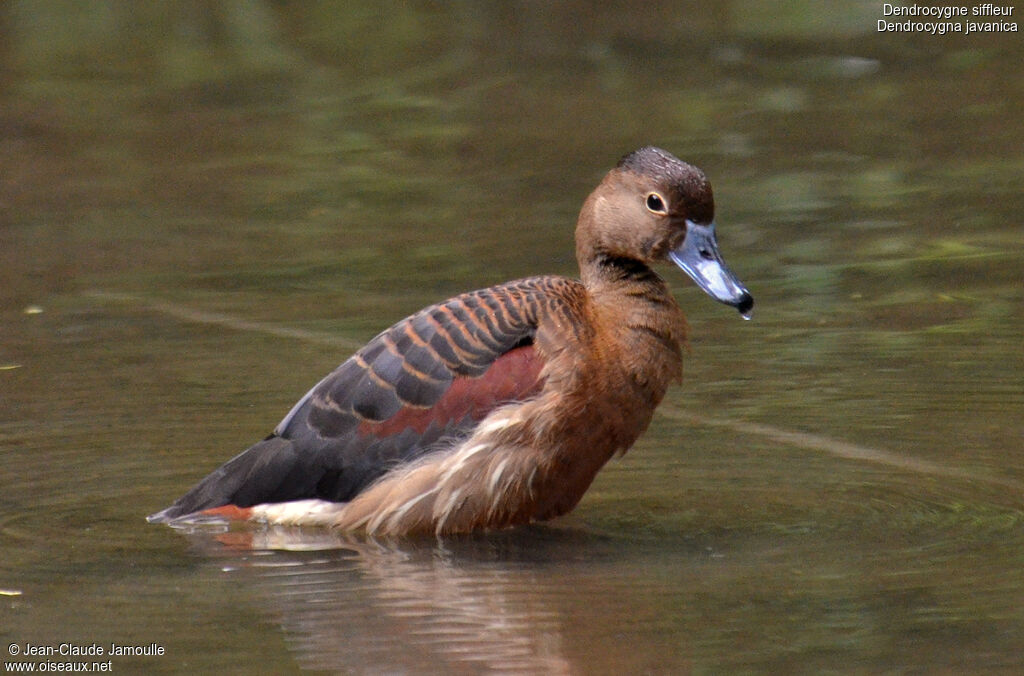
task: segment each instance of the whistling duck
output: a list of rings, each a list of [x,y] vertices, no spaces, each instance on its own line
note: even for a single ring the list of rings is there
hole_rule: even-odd
[[[267,437],[214,471],[171,506],[148,519],[157,523],[209,515],[282,524],[326,526],[373,535],[446,534],[506,527],[554,517],[572,511],[606,460],[627,450],[646,429],[670,382],[681,380],[681,347],[686,338],[685,318],[666,284],[650,265],[669,260],[684,270],[705,292],[749,318],[754,298],[723,263],[716,241],[712,189],[703,172],[659,148],[646,147],[625,156],[584,202],[576,228],[576,250],[581,280],[542,275],[467,293],[422,310],[382,332],[309,391]]]

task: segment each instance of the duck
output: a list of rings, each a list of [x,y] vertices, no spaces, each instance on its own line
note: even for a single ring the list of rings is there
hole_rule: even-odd
[[[702,171],[662,149],[648,146],[625,155],[584,201],[574,232],[580,279],[544,274],[465,293],[428,307],[387,328],[321,380],[291,408],[271,434],[217,468],[166,509],[147,517],[150,522],[176,524],[205,519],[250,521],[281,525],[325,527],[372,537],[441,536],[506,528],[553,519],[574,509],[602,467],[613,457],[624,453],[642,436],[670,385],[681,380],[688,324],[667,283],[652,266],[673,262],[713,299],[734,307],[749,320],[754,298],[722,259],[717,241],[712,186]]]

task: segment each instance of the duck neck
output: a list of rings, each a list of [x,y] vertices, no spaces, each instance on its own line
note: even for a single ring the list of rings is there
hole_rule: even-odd
[[[645,299],[650,301],[675,303],[664,280],[644,262],[637,259],[615,255],[604,251],[594,251],[592,255],[580,259],[581,280],[594,300],[615,303],[627,299]]]
[[[634,258],[624,257],[601,251],[596,251],[585,261],[580,260],[581,277],[585,286],[593,292],[603,288],[636,287],[652,286],[664,288],[664,282],[647,264]]]
[[[622,348],[618,358],[641,381],[653,384],[657,400],[663,393],[663,381],[678,378],[681,373],[681,348],[686,339],[686,324],[684,316],[664,280],[644,262],[636,259],[595,251],[593,256],[581,260],[581,278],[588,293],[594,326],[600,327],[604,342]]]

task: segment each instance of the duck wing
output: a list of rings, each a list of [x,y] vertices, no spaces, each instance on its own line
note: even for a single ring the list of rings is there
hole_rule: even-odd
[[[558,277],[535,277],[467,293],[420,311],[382,332],[315,386],[291,410],[272,433],[207,476],[170,507],[148,518],[159,523],[200,511],[228,505],[240,507],[312,498],[338,502],[348,501],[388,470],[464,438],[496,407],[532,397],[540,388],[544,357],[533,347],[540,316],[576,290],[578,282]]]

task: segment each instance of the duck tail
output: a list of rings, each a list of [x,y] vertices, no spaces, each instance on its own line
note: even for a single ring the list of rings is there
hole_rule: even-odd
[[[149,523],[168,523],[199,512],[229,505],[242,508],[265,502],[272,502],[282,487],[282,479],[289,477],[296,465],[296,451],[292,441],[273,435],[238,455],[207,476],[169,507],[146,517]],[[281,468],[282,472],[266,471],[274,467]]]

